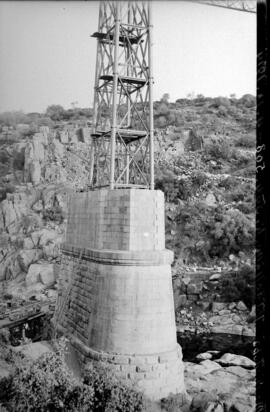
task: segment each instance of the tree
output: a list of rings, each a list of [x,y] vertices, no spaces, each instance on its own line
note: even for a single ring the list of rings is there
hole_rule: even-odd
[[[170,99],[170,95],[167,93],[163,94],[163,95],[161,99],[161,102],[168,103],[169,99]]]
[[[51,105],[47,107],[46,111],[46,115],[52,119],[52,120],[57,121],[62,120],[65,112],[64,108],[60,105]]]

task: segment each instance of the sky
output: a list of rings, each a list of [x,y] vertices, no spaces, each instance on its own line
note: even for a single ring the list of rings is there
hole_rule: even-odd
[[[65,109],[72,108],[71,102],[77,102],[77,107],[92,107],[96,52],[96,39],[90,37],[93,32],[97,31],[99,2],[95,1],[80,1],[0,1],[0,112],[11,110],[21,110],[25,112],[43,112],[50,104],[61,104]],[[153,0],[153,40],[154,100],[160,99],[164,93],[169,93],[172,102],[191,93],[209,96],[228,96],[235,93],[238,98],[247,93],[256,94],[256,14],[203,5],[181,0],[168,1],[162,0]]]

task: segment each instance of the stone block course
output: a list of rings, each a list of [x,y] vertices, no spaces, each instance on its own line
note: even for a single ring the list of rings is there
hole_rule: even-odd
[[[66,240],[62,248],[62,263],[60,271],[59,294],[54,320],[59,330],[69,336],[73,345],[78,352],[82,363],[88,359],[104,362],[111,366],[117,376],[140,383],[146,394],[156,400],[171,393],[185,392],[183,377],[182,352],[176,342],[176,335],[171,273],[172,252],[165,250],[164,215],[164,201],[162,192],[133,189],[120,189],[115,191],[105,190],[77,194],[70,202]]]

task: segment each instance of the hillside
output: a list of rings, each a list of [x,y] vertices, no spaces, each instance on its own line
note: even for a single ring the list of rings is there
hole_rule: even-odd
[[[164,99],[154,103],[154,113],[156,133],[155,159],[156,188],[164,191],[166,200],[166,237],[167,247],[175,251],[174,276],[190,271],[205,269],[236,271],[248,266],[254,272],[255,226],[255,156],[256,138],[255,134],[256,100],[252,95],[245,95],[241,99],[220,97],[214,98],[179,99],[173,104]],[[46,114],[3,113],[0,117],[0,157],[1,161],[0,178],[0,258],[1,262],[0,283],[2,293],[23,298],[27,300],[34,296],[38,300],[45,300],[56,295],[55,285],[60,261],[60,245],[64,237],[67,214],[68,195],[75,190],[86,190],[88,181],[89,131],[93,112],[89,109],[65,110],[57,105],[48,107]]]

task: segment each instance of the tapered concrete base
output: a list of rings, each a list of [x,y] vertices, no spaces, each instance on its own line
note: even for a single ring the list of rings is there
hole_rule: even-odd
[[[63,253],[59,285],[59,293],[54,321],[58,329],[70,337],[72,343],[79,353],[82,363],[88,359],[104,361],[109,364],[115,374],[124,379],[132,380],[152,399],[159,399],[173,393],[185,393],[181,347],[177,344],[176,335],[171,273],[172,252],[164,249],[164,203],[162,191],[132,190],[104,190],[77,195],[70,204],[66,241],[62,249]]]

